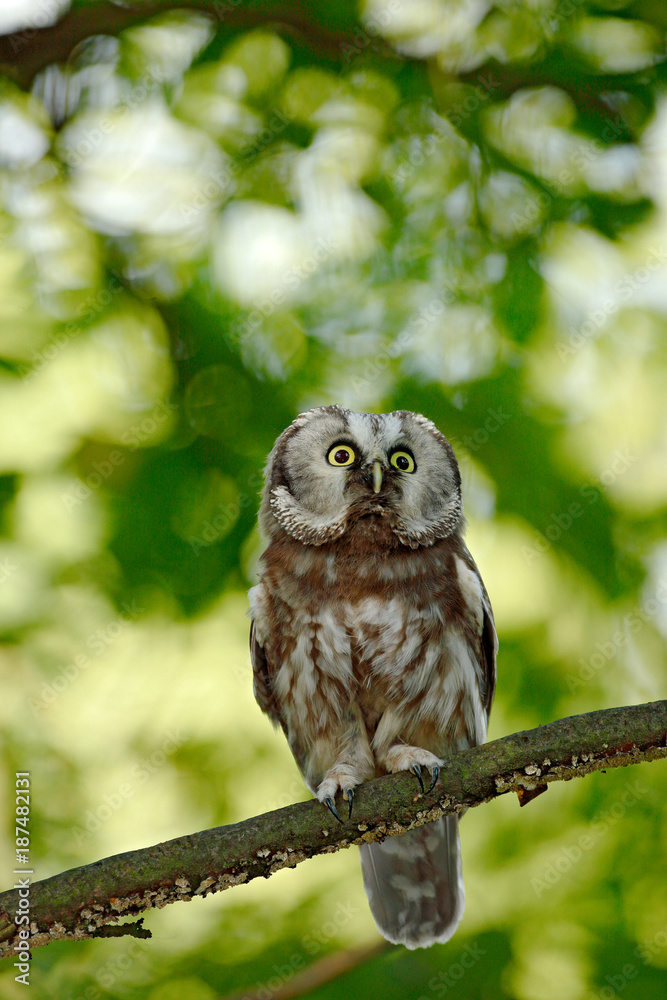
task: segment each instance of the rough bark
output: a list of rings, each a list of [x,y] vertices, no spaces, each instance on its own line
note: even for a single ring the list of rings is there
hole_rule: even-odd
[[[184,836],[155,846],[114,856],[30,885],[31,948],[61,939],[80,939],[124,933],[150,937],[139,921],[112,928],[119,918],[195,896],[203,896],[297,864],[313,856],[399,834],[449,813],[476,806],[513,790],[523,805],[553,781],[565,780],[603,770],[667,757],[667,700],[642,705],[616,708],[574,716],[449,756],[440,779],[429,796],[418,794],[414,777],[405,773],[383,777],[358,788],[352,817],[339,824],[317,801],[302,802],[234,824]],[[16,888],[0,894],[0,957],[13,954],[20,894]]]

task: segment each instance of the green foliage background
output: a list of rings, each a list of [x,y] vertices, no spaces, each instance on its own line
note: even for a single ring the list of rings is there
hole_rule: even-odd
[[[373,0],[361,8],[331,1],[293,9],[228,1],[150,16],[101,4],[74,4],[74,18],[93,8],[97,33],[27,82],[20,77],[37,42],[48,51],[50,30],[15,34],[0,88],[0,613],[3,739],[1,871],[12,885],[14,771],[31,772],[31,860],[37,877],[284,805],[307,795],[286,747],[252,701],[244,599],[261,546],[255,527],[261,467],[274,439],[300,410],[333,401],[361,410],[415,409],[431,417],[452,441],[462,466],[469,540],[494,604],[502,647],[490,738],[575,713],[664,697],[667,596],[666,498],[667,124],[664,5],[636,0],[495,2]],[[454,940],[423,953],[388,948],[306,995],[514,999],[663,998],[667,979],[667,895],[665,891],[665,764],[658,763],[554,787],[523,811],[509,797],[466,815],[462,828],[468,911]],[[310,962],[378,939],[363,896],[356,852],[344,852],[218,896],[148,914],[154,938],[53,945],[34,953],[31,976],[39,998],[206,1000],[229,995],[279,997]],[[22,996],[10,962],[0,969],[0,997]],[[116,38],[105,17],[127,24]]]

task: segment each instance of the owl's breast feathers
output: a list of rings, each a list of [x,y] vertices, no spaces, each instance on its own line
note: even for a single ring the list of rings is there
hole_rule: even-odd
[[[285,730],[300,767],[308,745],[336,729],[358,706],[370,740],[385,713],[402,720],[401,738],[439,753],[483,742],[495,684],[496,637],[489,600],[472,557],[458,534],[417,550],[401,546],[376,546],[366,526],[362,533],[349,532],[332,545],[304,546],[281,531],[272,541],[263,556],[264,570],[261,583],[250,592],[252,626],[251,647],[256,697],[261,708]]]

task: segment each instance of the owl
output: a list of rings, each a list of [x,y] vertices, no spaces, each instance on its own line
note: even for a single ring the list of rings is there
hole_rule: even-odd
[[[460,473],[451,445],[430,420],[414,412],[358,413],[331,404],[304,412],[280,435],[268,459],[259,522],[268,543],[260,562],[260,583],[249,591],[254,694],[262,710],[282,729],[308,788],[339,820],[340,795],[352,813],[355,788],[362,782],[392,772],[411,771],[423,792],[426,773],[433,788],[448,753],[484,742],[495,683],[497,642],[490,602],[476,566],[464,543]],[[451,815],[401,835],[360,847],[364,885],[376,924],[386,939],[411,949],[449,940],[462,917],[464,901],[457,816]]]

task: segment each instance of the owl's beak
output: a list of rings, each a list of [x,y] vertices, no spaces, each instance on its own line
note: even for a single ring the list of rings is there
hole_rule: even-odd
[[[375,494],[379,493],[382,486],[383,470],[380,462],[376,460],[373,464],[373,490]]]

